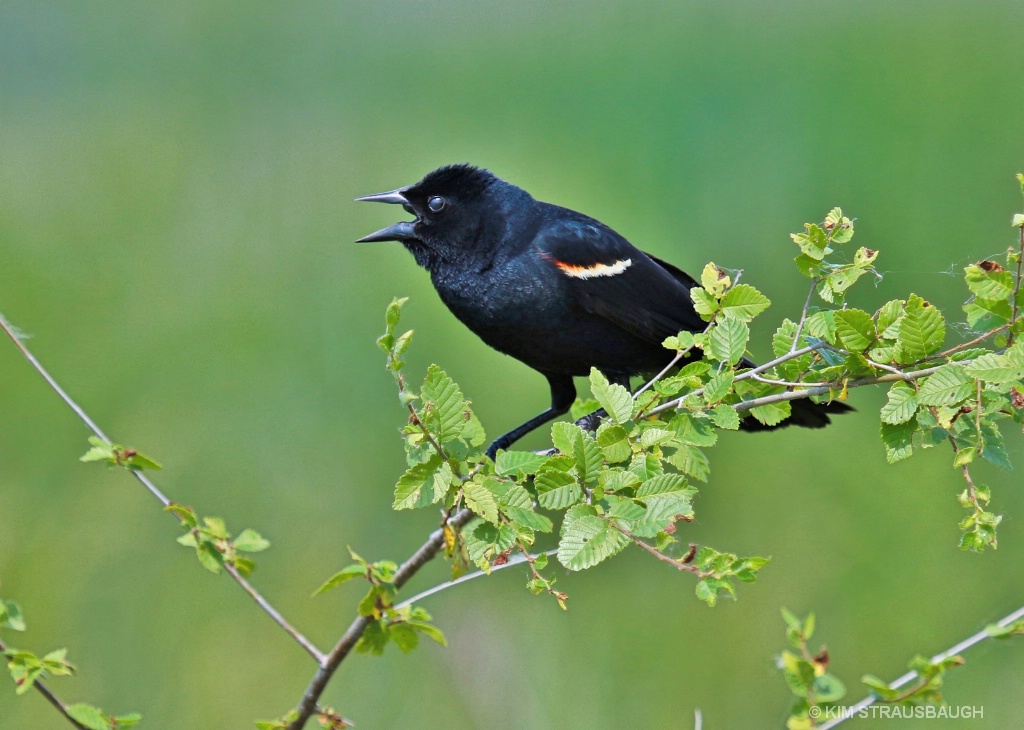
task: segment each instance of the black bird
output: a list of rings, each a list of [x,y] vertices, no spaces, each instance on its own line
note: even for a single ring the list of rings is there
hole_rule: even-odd
[[[362,238],[358,242],[400,241],[428,271],[435,288],[453,314],[490,346],[543,373],[551,388],[551,407],[493,442],[486,453],[492,457],[524,435],[568,411],[576,396],[573,376],[585,376],[595,366],[611,380],[629,387],[629,376],[660,371],[674,355],[662,346],[664,339],[683,330],[702,332],[707,325],[695,311],[688,290],[701,284],[675,266],[641,251],[607,225],[580,213],[534,199],[529,193],[480,168],[462,164],[438,168],[413,185],[355,200],[399,204],[416,220],[400,222]],[[830,422],[828,415],[853,410],[842,403],[817,404],[807,400],[792,401],[792,416],[772,428],[749,418],[742,420],[745,430],[763,430],[791,425],[820,429]],[[755,366],[745,359],[742,366]]]

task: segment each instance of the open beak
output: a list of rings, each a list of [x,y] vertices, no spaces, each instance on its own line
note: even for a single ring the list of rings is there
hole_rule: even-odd
[[[414,221],[403,221],[390,226],[358,239],[356,243],[390,241],[402,241],[416,239],[414,231]],[[401,188],[391,191],[354,198],[355,202],[377,202],[402,205],[408,208],[409,202],[403,192],[408,188]]]

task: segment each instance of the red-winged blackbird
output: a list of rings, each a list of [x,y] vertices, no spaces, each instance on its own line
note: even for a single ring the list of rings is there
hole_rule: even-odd
[[[551,407],[493,442],[487,452],[491,457],[539,426],[567,412],[576,397],[573,376],[585,376],[595,366],[612,381],[628,386],[630,376],[660,371],[674,356],[661,342],[683,330],[698,332],[707,327],[695,310],[688,291],[700,284],[676,267],[638,249],[609,227],[578,212],[535,200],[530,194],[483,169],[467,165],[451,165],[435,170],[413,185],[355,200],[398,204],[417,219],[398,223],[362,238],[357,242],[400,241],[429,272],[435,288],[449,309],[487,344],[541,372],[548,380],[551,392]],[[807,400],[795,400],[790,418],[770,428],[749,417],[741,422],[745,430],[763,430],[791,425],[820,429],[830,422],[828,415],[853,410],[842,403],[817,404]],[[741,366],[754,367],[748,359]]]

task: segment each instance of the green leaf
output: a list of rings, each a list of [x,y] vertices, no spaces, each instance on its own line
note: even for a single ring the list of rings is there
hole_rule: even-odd
[[[312,596],[316,596],[356,578],[365,578],[369,572],[367,566],[356,564],[347,566],[332,576],[313,592]]]
[[[4,628],[22,632],[26,630],[26,625],[19,605],[13,601],[9,600],[0,600],[0,628]]]
[[[950,405],[957,403],[970,396],[975,390],[975,383],[965,371],[965,366],[957,364],[948,364],[942,366],[932,375],[924,379],[919,388],[917,395],[917,400],[921,405],[934,406]]]
[[[826,673],[815,677],[812,686],[812,691],[814,698],[817,703],[829,703],[836,702],[846,695],[846,689],[843,683],[832,674]]]
[[[107,715],[98,708],[84,703],[78,703],[65,706],[65,710],[68,715],[81,725],[91,730],[109,730],[113,727]]]
[[[661,474],[646,480],[637,488],[636,497],[641,500],[652,497],[674,495],[689,499],[697,490],[687,484],[685,477],[675,474]]]
[[[672,453],[668,454],[667,461],[685,474],[703,482],[707,481],[710,471],[710,465],[706,455],[693,445],[681,445]]]
[[[447,646],[447,641],[442,631],[435,626],[426,622],[416,621],[409,621],[408,624],[414,630],[426,636],[435,642],[442,646]]]
[[[711,321],[718,310],[719,304],[717,300],[710,294],[702,288],[694,287],[690,289],[690,297],[696,311],[704,321]]]
[[[977,298],[994,301],[999,301],[1007,299],[1012,295],[1014,284],[1013,274],[995,262],[984,261],[977,264],[972,264],[965,268],[965,278],[968,288]]]
[[[495,495],[484,480],[492,480],[488,477],[482,477],[478,475],[474,480],[463,483],[463,493],[467,507],[476,514],[491,523],[498,524],[498,503]]]
[[[829,234],[831,242],[839,244],[847,243],[852,239],[854,232],[853,221],[847,217],[844,216],[840,208],[834,207],[826,216],[824,222],[824,228]]]
[[[566,512],[560,533],[560,539],[557,556],[562,565],[571,570],[576,571],[591,567],[616,554],[625,548],[629,542],[627,537],[599,516],[591,505],[576,505]]]
[[[773,426],[781,422],[790,416],[791,412],[791,403],[788,401],[780,401],[780,402],[763,405],[750,409],[750,414],[761,423],[768,426]]]
[[[115,726],[117,730],[126,730],[139,724],[142,719],[142,715],[138,713],[130,713],[123,715],[118,715],[113,718]]]
[[[881,422],[894,425],[904,423],[913,418],[917,411],[918,405],[916,394],[913,388],[905,383],[896,382],[889,390],[887,403],[881,408]]]
[[[721,298],[731,284],[731,280],[726,271],[710,261],[702,270],[701,279],[701,286],[710,294],[717,299]]]
[[[894,463],[910,457],[913,451],[913,434],[917,429],[917,423],[912,421],[900,424],[891,424],[885,423],[881,424],[880,434],[886,449],[886,459],[888,463]]]
[[[700,419],[688,413],[680,412],[672,420],[669,425],[676,433],[678,439],[685,444],[701,447],[711,447],[717,442],[718,435],[707,419]]]
[[[740,426],[740,418],[738,413],[732,406],[725,404],[720,404],[711,409],[711,420],[720,428],[731,430],[737,430]]]
[[[734,374],[732,370],[726,369],[711,376],[704,387],[704,394],[705,400],[709,403],[714,403],[721,400],[731,391],[734,378]]]
[[[829,251],[827,247],[827,236],[825,232],[822,228],[815,224],[805,224],[805,233],[791,234],[792,240],[798,245],[803,255],[815,261],[821,261]]]
[[[257,532],[249,528],[245,528],[232,542],[237,550],[245,552],[259,552],[265,550],[270,546],[270,542],[264,538]]]
[[[467,552],[471,560],[482,570],[490,572],[490,561],[509,550],[515,544],[516,532],[510,525],[497,526],[487,522],[477,520],[469,523],[463,533]]]
[[[745,322],[748,322],[767,309],[770,305],[770,300],[754,287],[747,284],[739,284],[729,289],[721,301],[721,306],[723,314]]]
[[[435,453],[428,461],[414,465],[408,469],[396,484],[393,508],[397,510],[423,507],[438,502],[444,497],[454,478],[450,467]]]
[[[629,433],[624,427],[605,422],[598,429],[596,436],[597,444],[601,449],[606,460],[611,463],[616,463],[629,459],[633,453],[628,438]]]
[[[435,365],[429,365],[421,393],[421,397],[428,414],[433,414],[433,419],[428,416],[427,420],[442,443],[450,441],[460,436],[469,417],[468,406],[460,389],[445,372]]]
[[[497,474],[504,476],[516,476],[522,478],[537,471],[547,458],[544,454],[540,454],[524,451],[499,451],[496,456],[495,467]]]
[[[549,464],[542,467],[535,477],[534,484],[537,491],[539,504],[546,509],[564,509],[578,502],[582,495],[582,491],[575,477],[567,472],[553,467]]]
[[[591,391],[595,398],[610,417],[618,424],[622,424],[630,420],[633,414],[633,399],[628,389],[618,384],[613,384],[596,368],[592,368],[590,374]]]
[[[749,328],[743,321],[730,316],[723,316],[717,320],[715,325],[708,334],[704,349],[709,356],[718,361],[732,365],[737,363],[743,356],[749,336]]]
[[[937,352],[941,348],[945,334],[945,323],[941,313],[928,302],[915,294],[911,294],[906,305],[905,315],[899,325],[897,341],[897,357],[900,363],[910,363]]]
[[[980,356],[965,366],[966,373],[985,382],[995,384],[1012,382],[1024,379],[1024,364],[1015,363],[1005,355],[991,353]]]
[[[878,310],[877,317],[877,331],[884,337],[888,339],[896,339],[898,332],[897,330],[889,331],[889,328],[899,320],[903,316],[905,304],[902,300],[890,300]]]
[[[872,344],[876,338],[873,318],[866,312],[859,309],[848,309],[835,312],[837,336],[846,348],[853,352],[865,352]]]

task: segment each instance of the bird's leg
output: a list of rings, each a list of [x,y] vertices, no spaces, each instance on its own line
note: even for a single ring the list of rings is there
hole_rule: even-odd
[[[600,420],[607,417],[607,412],[602,408],[579,419],[575,424],[589,432],[595,432],[600,424]],[[613,375],[609,376],[609,383],[621,385],[630,391],[630,377],[627,375]]]
[[[570,375],[561,375],[545,374],[548,379],[551,391],[551,407],[535,417],[493,441],[486,451],[486,455],[493,460],[498,449],[506,449],[522,437],[548,422],[567,412],[574,401],[576,396],[575,386]]]

